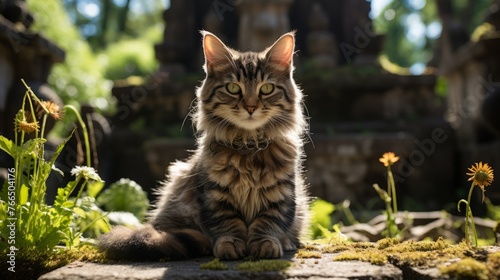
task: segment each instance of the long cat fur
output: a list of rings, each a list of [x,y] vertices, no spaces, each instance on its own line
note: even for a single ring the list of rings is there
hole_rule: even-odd
[[[116,227],[99,239],[98,245],[110,258],[137,260],[179,259],[212,254],[216,257],[227,260],[243,258],[249,256],[255,258],[280,258],[285,250],[295,250],[300,244],[299,239],[306,228],[308,200],[302,174],[303,146],[307,125],[302,109],[303,96],[293,80],[293,57],[295,38],[293,32],[285,34],[270,47],[261,52],[239,52],[225,46],[214,34],[202,31],[206,78],[196,92],[197,102],[192,116],[197,132],[197,149],[187,161],[174,163],[169,168],[169,175],[159,191],[159,199],[146,224],[136,229]],[[264,84],[272,90],[271,94],[264,93]],[[239,88],[239,92],[233,94],[229,90]]]

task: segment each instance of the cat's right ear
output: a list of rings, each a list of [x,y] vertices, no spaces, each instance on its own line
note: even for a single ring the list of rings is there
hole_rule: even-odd
[[[205,59],[205,64],[204,68],[207,73],[214,71],[221,70],[226,67],[230,63],[231,57],[231,53],[221,40],[211,33],[206,31],[201,31],[203,38],[203,47]]]

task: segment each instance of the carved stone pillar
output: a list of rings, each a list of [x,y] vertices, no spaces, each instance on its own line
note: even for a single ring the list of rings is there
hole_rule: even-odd
[[[239,5],[237,7],[240,14],[239,29],[239,35],[238,42],[240,50],[260,51],[269,46],[280,36],[290,30],[288,11],[293,0],[271,0],[273,1],[258,0],[254,1],[244,1]]]
[[[321,69],[329,69],[334,67],[337,65],[338,59],[337,43],[334,35],[328,30],[329,24],[329,19],[319,3],[315,3],[312,8],[309,17],[309,32],[306,43],[307,45],[307,52],[315,67]]]

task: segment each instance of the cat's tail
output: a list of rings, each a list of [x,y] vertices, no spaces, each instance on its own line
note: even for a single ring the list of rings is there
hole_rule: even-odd
[[[163,258],[168,259],[182,259],[205,255],[209,255],[211,252],[210,242],[206,236],[199,231],[192,229],[184,229],[167,232],[157,230],[147,223],[136,230],[121,226],[113,228],[110,232],[99,237],[98,246],[110,259],[133,260],[158,260]]]

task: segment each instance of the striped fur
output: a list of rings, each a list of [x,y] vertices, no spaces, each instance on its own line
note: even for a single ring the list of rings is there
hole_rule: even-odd
[[[99,245],[110,257],[129,259],[156,259],[164,257],[175,259],[211,254],[221,259],[238,259],[249,256],[256,258],[280,258],[285,250],[295,250],[300,244],[299,238],[306,227],[308,201],[302,175],[303,138],[307,129],[301,105],[302,94],[295,84],[292,77],[293,67],[292,60],[294,44],[294,33],[286,33],[274,45],[260,53],[249,52],[243,53],[227,48],[216,36],[203,31],[206,78],[197,90],[197,103],[192,114],[197,131],[197,149],[188,161],[174,163],[169,169],[169,176],[159,192],[160,197],[155,209],[150,214],[149,223],[138,229],[116,228],[100,238]],[[264,92],[263,87],[267,83],[267,88],[273,92]],[[240,89],[232,94],[229,89]]]

